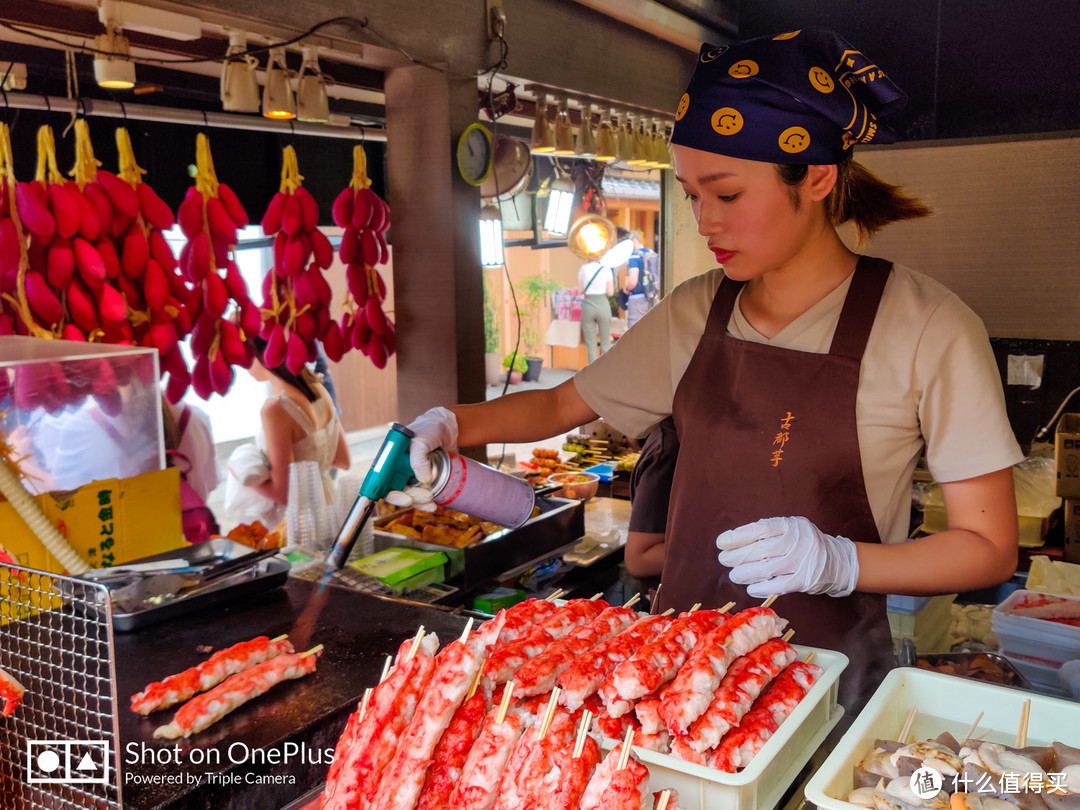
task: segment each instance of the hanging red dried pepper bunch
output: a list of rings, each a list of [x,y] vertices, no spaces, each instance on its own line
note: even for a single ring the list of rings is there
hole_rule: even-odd
[[[339,328],[339,343],[334,339],[333,329],[328,333],[325,347],[328,357],[335,361],[351,347],[360,350],[370,358],[377,368],[384,368],[388,358],[396,351],[396,336],[394,324],[383,310],[387,286],[375,266],[389,260],[389,249],[385,235],[390,223],[390,207],[370,188],[371,182],[366,173],[366,155],[361,145],[354,147],[354,163],[352,181],[337,197],[332,208],[335,224],[345,229],[339,251],[340,260],[347,265],[347,281],[349,293],[345,303],[346,310]]]
[[[197,137],[196,183],[187,193],[178,210],[178,222],[188,241],[181,253],[179,263],[182,279],[192,287],[188,305],[195,318],[191,333],[191,349],[196,361],[190,377],[191,385],[200,397],[207,399],[215,392],[223,396],[229,389],[235,377],[233,366],[250,367],[253,357],[246,337],[257,334],[260,326],[260,313],[250,298],[245,282],[231,253],[237,242],[237,230],[249,224],[247,214],[234,192],[225,184],[218,181],[206,136],[201,133]],[[182,396],[183,375],[179,368],[169,366],[170,379],[176,372],[178,379],[176,387]],[[232,300],[239,314],[238,324],[225,317]],[[171,379],[167,395],[172,398],[174,392]]]
[[[333,261],[333,249],[328,239],[318,228],[319,211],[317,201],[303,186],[295,151],[291,145],[284,149],[280,189],[271,200],[262,219],[262,226],[266,236],[275,235],[273,267],[263,281],[264,304],[261,335],[267,342],[264,354],[265,365],[270,368],[285,364],[292,373],[299,373],[306,363],[316,359],[316,338],[328,342],[328,331],[337,327],[330,317],[331,289],[322,272],[330,267]]]

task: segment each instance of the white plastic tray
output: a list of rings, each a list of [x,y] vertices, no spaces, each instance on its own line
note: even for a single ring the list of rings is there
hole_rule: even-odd
[[[1055,740],[1080,747],[1080,704],[1024,691],[912,668],[899,668],[891,672],[805,788],[806,799],[824,810],[852,810],[855,806],[845,800],[853,788],[853,768],[871,750],[875,739],[897,740],[913,705],[919,710],[909,735],[917,740],[933,738],[945,731],[959,738],[964,735],[982,711],[979,733],[983,740],[1015,745],[1024,700],[1031,700],[1027,742],[1031,745],[1047,745]]]
[[[998,636],[1003,653],[1008,653],[1034,657],[1059,664],[1080,657],[1080,628],[1033,617],[1012,615],[1011,608],[1029,594],[1037,597],[1046,595],[1024,590],[1017,590],[993,610],[991,620],[994,633]],[[1076,598],[1068,601],[1080,601]],[[1069,597],[1055,597],[1065,599]]]
[[[771,810],[780,800],[845,711],[837,703],[838,678],[849,662],[841,652],[793,645],[802,661],[810,651],[815,653],[814,662],[824,670],[820,679],[744,770],[735,774],[725,773],[636,747],[633,752],[649,768],[651,792],[672,788],[678,790],[680,806],[688,810]],[[600,746],[606,751],[614,746],[615,741],[603,739]]]

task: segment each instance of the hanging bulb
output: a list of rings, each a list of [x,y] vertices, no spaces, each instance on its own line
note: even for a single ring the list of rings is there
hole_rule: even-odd
[[[495,267],[502,266],[504,262],[503,230],[501,216],[499,210],[496,206],[489,204],[482,208],[479,221],[479,225],[481,256],[481,262],[483,267]]]
[[[111,89],[130,89],[134,87],[136,80],[134,63],[130,59],[130,47],[128,39],[120,33],[118,27],[110,21],[106,25],[106,32],[94,38],[94,50],[110,53],[110,55],[96,54],[94,60],[94,68],[95,80],[100,87]]]
[[[633,144],[633,119],[631,114],[628,112],[623,114],[623,118],[617,130],[617,159],[625,163],[629,163],[634,157]]]
[[[591,102],[583,102],[581,114],[582,120],[575,153],[581,157],[592,158],[597,155],[597,140],[592,124],[592,107]]]
[[[557,156],[570,156],[574,154],[574,137],[572,123],[569,115],[567,99],[561,96],[558,101],[558,110],[555,125],[555,145],[553,154]]]
[[[572,181],[563,175],[553,183],[549,192],[546,213],[543,227],[545,232],[558,236],[565,236],[568,231],[573,210],[576,190]]]
[[[296,117],[296,102],[285,59],[285,48],[271,48],[266,73],[266,80],[263,92],[262,116],[274,119],[292,119]]]
[[[329,119],[328,97],[326,87],[326,79],[321,72],[318,62],[317,48],[306,45],[303,49],[303,59],[298,86],[297,101],[297,116],[300,121],[326,123]]]
[[[601,115],[601,120],[598,127],[595,152],[597,161],[604,162],[614,161],[617,157],[617,138],[615,129],[612,123],[610,109],[605,109]]]
[[[659,119],[654,119],[654,126],[652,138],[652,144],[653,148],[652,155],[658,169],[667,169],[671,168],[669,157],[666,129],[663,121]]]
[[[228,28],[229,44],[221,78],[220,95],[224,110],[231,112],[258,112],[260,108],[260,90],[255,72],[258,62],[252,55],[237,56],[247,50],[246,33]]]
[[[536,108],[532,132],[531,149],[532,153],[548,153],[553,152],[555,148],[552,128],[547,117],[546,95],[538,90],[536,102]]]
[[[646,119],[643,115],[636,121],[636,126],[632,126],[631,131],[631,139],[633,154],[631,158],[625,162],[630,166],[634,166],[640,168],[648,168],[651,164],[651,150],[645,134]]]

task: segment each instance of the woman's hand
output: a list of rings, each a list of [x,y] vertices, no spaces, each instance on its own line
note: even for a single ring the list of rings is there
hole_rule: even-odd
[[[765,519],[724,532],[718,536],[716,543],[721,552],[718,562],[731,568],[731,582],[748,585],[747,593],[757,598],[765,598],[771,595],[797,592],[846,596],[854,592],[859,570],[856,544],[847,538],[825,534],[805,517],[778,517]]]

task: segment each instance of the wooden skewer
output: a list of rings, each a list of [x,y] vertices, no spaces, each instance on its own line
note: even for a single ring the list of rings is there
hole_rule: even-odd
[[[584,710],[577,734],[572,754],[572,758],[576,759],[580,758],[593,714],[590,710]]]
[[[665,616],[672,615],[675,611],[674,612],[674,608],[670,608],[658,615]]]
[[[565,591],[562,589],[557,589],[545,598],[546,601],[554,601],[564,595]]]
[[[971,727],[963,738],[960,740],[961,744],[967,740],[972,739],[984,714],[983,712],[980,712]]]
[[[379,682],[382,683],[386,678],[389,672],[391,666],[392,660],[392,655],[387,655]]]
[[[273,643],[278,642],[284,640],[288,638],[288,634],[283,634],[279,636],[273,639],[272,638],[270,643]]]
[[[322,644],[319,644],[314,647],[300,654],[301,658],[307,657],[312,655],[316,655],[321,652],[324,648]]]
[[[599,592],[590,597],[589,601],[594,601],[602,597],[603,596],[603,592]]]
[[[816,652],[809,652],[805,658],[803,662],[807,664],[811,663],[816,656]]]
[[[1023,704],[1020,725],[1017,734],[1015,748],[1026,748],[1027,738],[1027,733],[1031,704],[1031,699],[1027,699]]]
[[[620,771],[626,768],[631,750],[635,729],[631,726],[627,731],[623,741],[623,746],[621,751],[617,769]]]
[[[363,720],[366,714],[373,688],[369,687],[365,690],[358,712],[359,721]]]
[[[625,608],[631,607],[641,600],[642,597],[640,593],[637,593],[629,600],[622,606]]]
[[[667,806],[669,802],[671,793],[670,790],[663,790],[656,804],[655,810],[666,810]]]
[[[702,603],[698,602],[692,605],[688,612],[692,613],[701,608],[701,604]]]
[[[417,652],[422,639],[424,635],[424,628],[422,624],[418,630],[405,661],[409,661],[414,657]]]
[[[913,706],[910,711],[902,730],[897,740],[902,744],[906,744],[908,736],[917,713],[917,707]]]
[[[730,601],[725,605],[717,611],[722,614],[727,612],[737,604],[733,601]]]
[[[795,633],[794,629],[789,629],[782,637],[782,641],[789,642]]]
[[[770,596],[763,602],[762,607],[770,607],[778,597],[777,593]]]
[[[474,618],[470,617],[467,623],[459,640],[463,643],[466,642],[471,631],[474,622]]]
[[[472,682],[466,697],[468,699],[474,696],[478,688],[482,676],[484,661],[482,661]]]
[[[658,584],[653,594],[654,601],[657,599],[662,587],[662,583],[661,583],[659,584]]]
[[[514,680],[512,679],[505,685],[503,694],[496,720],[496,724],[501,724],[505,719],[511,699],[514,687]]]
[[[543,716],[538,735],[538,739],[544,739],[552,721],[555,710],[557,706],[559,694],[562,691],[557,686],[552,689],[551,695]]]

